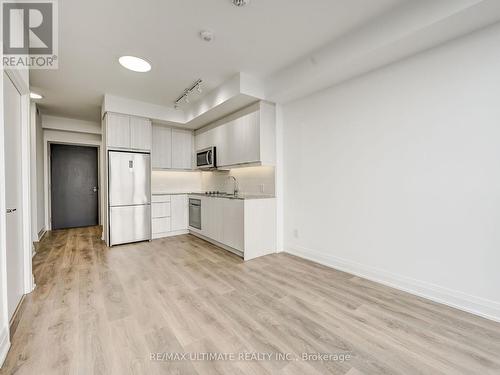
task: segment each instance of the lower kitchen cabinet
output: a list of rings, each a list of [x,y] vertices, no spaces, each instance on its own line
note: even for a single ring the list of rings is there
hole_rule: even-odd
[[[223,216],[222,205],[218,204],[217,200],[209,197],[203,197],[202,200],[201,219],[202,225],[201,234],[214,240],[222,243],[223,223],[222,218]]]
[[[222,230],[222,242],[225,244],[242,252],[244,251],[244,201],[240,200],[224,199],[222,203],[224,223]]]
[[[189,197],[201,201],[201,229],[188,227],[190,232],[237,254],[247,260],[276,252],[276,200],[272,198],[240,200],[194,195]]]
[[[171,231],[186,231],[188,227],[188,200],[187,195],[172,195],[170,207],[171,207]]]
[[[169,217],[153,217],[152,220],[152,227],[153,235],[160,235],[171,231],[171,218]]]
[[[171,203],[169,202],[158,202],[152,204],[152,217],[155,218],[170,217],[171,215]]]
[[[160,195],[154,194],[152,200],[152,233],[153,239],[188,233],[188,202],[187,195],[183,194],[177,194],[173,195],[165,194]]]

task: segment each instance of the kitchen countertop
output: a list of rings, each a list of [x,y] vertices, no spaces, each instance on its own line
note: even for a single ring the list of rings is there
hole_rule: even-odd
[[[166,192],[156,191],[151,194],[153,195],[181,195],[198,194],[205,194],[203,193],[184,192]]]
[[[162,192],[156,191],[152,193],[153,196],[164,195],[186,195],[199,196],[215,198],[232,199],[244,200],[257,199],[264,199],[275,198],[275,196],[269,195],[258,195],[244,194],[240,194],[236,197],[232,195],[208,195],[203,192]]]
[[[240,194],[236,196],[230,195],[208,195],[204,193],[189,193],[188,195],[196,196],[200,196],[213,198],[232,199],[242,200],[259,199],[264,199],[275,198],[275,196],[269,195],[256,195],[244,194]]]

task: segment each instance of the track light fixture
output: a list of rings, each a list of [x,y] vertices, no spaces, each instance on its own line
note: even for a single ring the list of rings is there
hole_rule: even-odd
[[[202,94],[202,89],[201,85],[203,81],[201,80],[203,79],[198,79],[197,81],[192,84],[189,88],[185,89],[183,94],[176,99],[174,103],[174,108],[177,109],[180,107],[182,101],[186,104],[189,104],[190,100],[189,101],[189,97],[193,92],[195,89],[198,94]]]

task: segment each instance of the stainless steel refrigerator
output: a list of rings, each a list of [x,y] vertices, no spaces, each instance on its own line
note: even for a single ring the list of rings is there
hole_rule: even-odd
[[[109,240],[112,245],[142,241],[151,239],[151,193],[150,178],[151,174],[150,155],[142,153],[109,151],[108,162],[109,222]]]

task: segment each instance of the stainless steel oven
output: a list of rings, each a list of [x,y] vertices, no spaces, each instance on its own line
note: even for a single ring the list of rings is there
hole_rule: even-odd
[[[190,198],[189,201],[189,226],[200,230],[202,229],[201,216],[201,200],[199,199],[194,199]]]
[[[210,147],[197,151],[196,156],[196,162],[197,168],[202,169],[212,169],[216,168],[216,148],[214,147]]]

